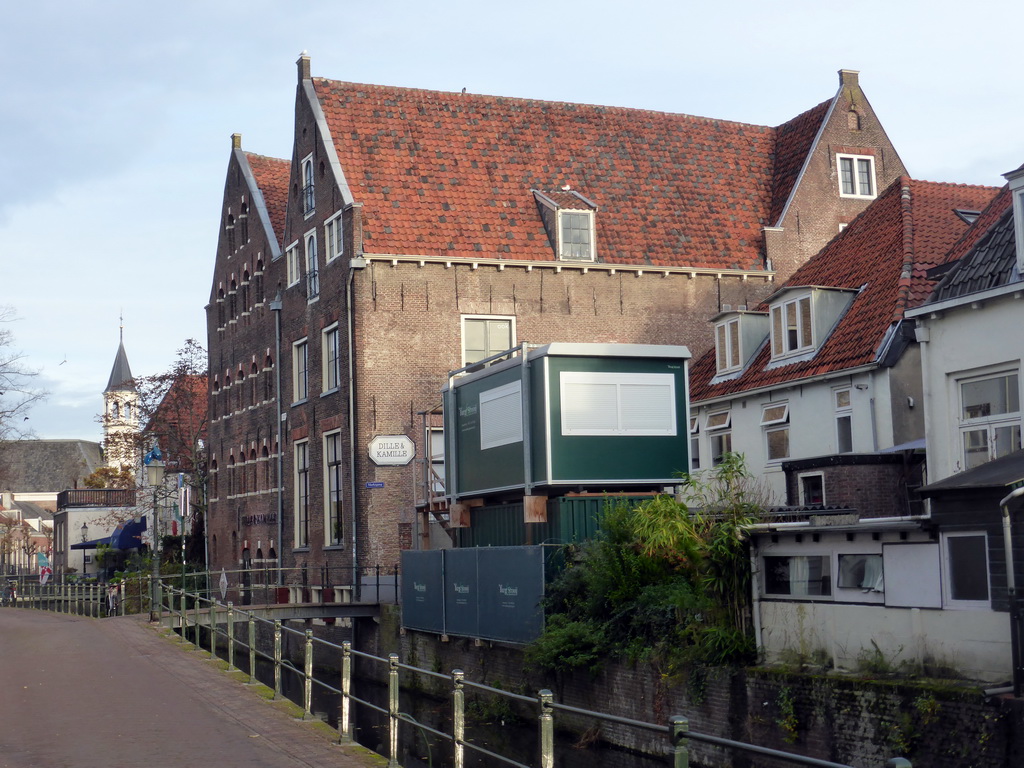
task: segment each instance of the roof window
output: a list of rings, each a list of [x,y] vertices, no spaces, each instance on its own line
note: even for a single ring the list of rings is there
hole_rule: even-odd
[[[558,259],[568,261],[596,261],[596,244],[595,215],[597,206],[578,192],[569,189],[568,185],[558,192],[542,192],[533,190],[545,228]]]

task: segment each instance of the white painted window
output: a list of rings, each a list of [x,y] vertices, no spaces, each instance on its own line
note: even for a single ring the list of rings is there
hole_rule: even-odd
[[[323,364],[322,379],[324,392],[330,392],[339,388],[341,375],[340,344],[340,326],[336,323],[322,331],[322,358]]]
[[[558,210],[558,221],[559,243],[558,249],[559,258],[564,260],[581,261],[591,261],[595,260],[594,235],[594,216],[592,211],[586,210]]]
[[[506,316],[462,316],[463,365],[469,365],[487,357],[509,349],[515,344],[515,318]]]
[[[294,443],[295,491],[294,499],[295,507],[295,546],[300,548],[309,546],[309,448],[308,439]]]
[[[306,400],[309,394],[308,369],[308,346],[306,338],[293,344],[293,402],[298,402]]]
[[[716,326],[716,345],[717,369],[719,373],[731,372],[739,369],[742,364],[740,352],[739,318],[733,318],[717,325]]]
[[[874,166],[874,158],[870,156],[836,154],[841,197],[866,198],[873,198],[877,195],[876,188]]]
[[[766,444],[766,453],[769,461],[778,461],[789,457],[789,410],[788,403],[772,403],[764,406],[762,410],[761,425],[764,429]]]
[[[480,446],[482,450],[523,441],[521,382],[515,381],[480,393],[479,402]]]
[[[797,597],[818,597],[831,595],[830,557],[821,555],[790,555],[786,556],[763,556],[763,590],[765,595],[787,595]]]
[[[798,475],[799,502],[800,506],[825,505],[824,478],[823,473],[819,472],[814,473],[807,473]]]
[[[700,449],[699,420],[697,416],[691,416],[689,424],[690,440],[689,446],[690,454],[690,467],[691,471],[696,471],[700,469]]]
[[[943,547],[943,596],[946,607],[963,608],[989,608],[989,572],[986,534],[982,532],[942,533]]]
[[[340,430],[324,434],[324,492],[325,514],[325,543],[329,546],[342,544],[344,535],[344,521],[343,514],[344,508],[342,436]]]
[[[317,299],[319,295],[319,278],[317,248],[316,231],[311,231],[305,235],[305,265],[307,281],[307,297],[310,302]]]
[[[296,242],[286,249],[287,284],[289,287],[298,283],[301,277],[301,266],[299,260],[298,243]]]
[[[338,213],[324,224],[325,258],[328,263],[342,255],[344,250],[343,243],[342,214]]]
[[[852,428],[852,406],[851,391],[849,387],[845,387],[832,390],[834,408],[835,422],[836,453],[848,453],[853,451]]]
[[[705,426],[708,436],[712,466],[716,466],[722,463],[723,454],[732,452],[731,431],[731,410],[712,412],[706,418]]]
[[[301,202],[303,214],[307,217],[311,216],[315,210],[314,168],[312,154],[302,160],[302,173],[303,185],[301,193]]]
[[[771,329],[772,345],[772,358],[779,358],[797,354],[813,349],[811,297],[806,295],[771,306],[772,325]]]
[[[969,469],[1017,450],[1021,448],[1021,423],[1019,377],[1016,371],[1008,371],[986,376],[959,380],[959,388],[961,404],[960,427],[964,469]]]
[[[865,591],[884,592],[883,569],[883,558],[881,554],[838,554],[838,563],[837,587],[843,589],[859,589]]]
[[[670,374],[587,372],[562,371],[560,375],[561,419],[561,434],[566,435],[673,436],[677,434],[676,415],[675,377]]]

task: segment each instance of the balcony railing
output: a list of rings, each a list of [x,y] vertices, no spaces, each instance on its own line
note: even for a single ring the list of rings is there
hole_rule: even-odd
[[[131,507],[136,505],[136,489],[85,489],[65,490],[58,493],[57,501],[58,509],[63,509],[69,507]]]

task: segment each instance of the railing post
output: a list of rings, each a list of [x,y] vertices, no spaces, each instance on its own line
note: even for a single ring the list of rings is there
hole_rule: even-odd
[[[313,673],[313,633],[312,629],[305,629],[305,636],[304,661],[304,718],[312,718],[312,695]]]
[[[210,651],[211,657],[216,657],[217,633],[216,610],[216,602],[212,598],[210,602],[209,613],[210,647]]]
[[[197,649],[201,649],[201,638],[200,615],[200,610],[201,610],[199,597],[197,592],[194,601],[193,611],[194,643]]]
[[[671,749],[673,757],[673,768],[689,768],[688,753],[688,719],[680,716],[672,716],[669,721],[670,731]]]
[[[229,671],[234,670],[234,620],[233,603],[229,601],[227,604],[227,647],[228,667]]]
[[[552,711],[553,694],[549,689],[544,689],[539,692],[538,697],[540,704],[539,726],[540,732],[540,768],[553,768],[554,762],[553,709]]]
[[[350,719],[350,705],[352,662],[350,641],[342,641],[341,687],[341,705],[339,719],[340,740],[344,743],[351,742]]]
[[[282,651],[282,624],[280,620],[274,620],[274,691],[275,699],[281,697],[281,673]]]
[[[184,643],[187,641],[187,628],[188,624],[187,620],[186,599],[184,585],[184,580],[179,597],[180,636],[181,642]]]
[[[256,658],[255,623],[255,617],[250,613],[248,620],[248,641],[249,663],[249,685],[255,684],[256,680],[255,671]]]
[[[399,698],[399,656],[393,653],[389,655],[388,700],[389,722],[389,745],[388,764],[389,768],[399,768],[400,764],[398,758]]]
[[[455,669],[452,673],[453,689],[452,693],[453,715],[452,727],[453,745],[453,768],[463,768],[464,762],[465,711],[464,674],[463,670]]]

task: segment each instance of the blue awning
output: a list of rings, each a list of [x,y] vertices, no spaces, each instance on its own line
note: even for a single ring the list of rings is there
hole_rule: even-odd
[[[115,549],[124,550],[137,549],[142,546],[142,534],[147,529],[146,518],[142,517],[138,520],[131,520],[118,524],[114,532],[106,536],[93,540],[71,545],[71,550],[90,550],[97,549],[100,545],[109,546]]]

